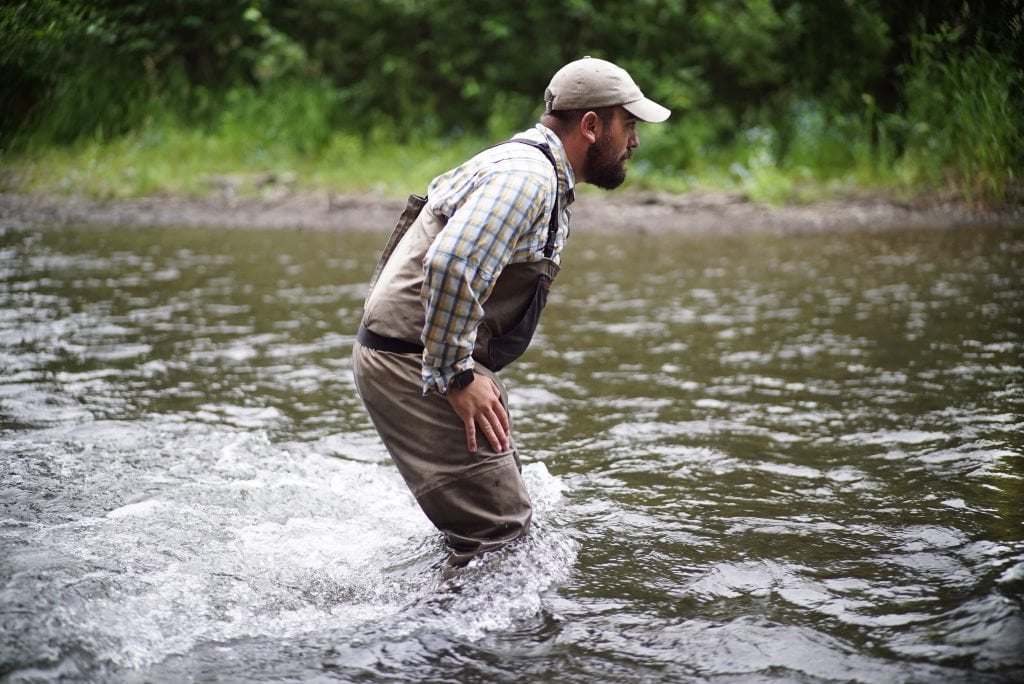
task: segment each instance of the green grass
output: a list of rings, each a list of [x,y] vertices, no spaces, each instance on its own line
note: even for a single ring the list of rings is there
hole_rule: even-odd
[[[1,182],[5,190],[83,196],[95,199],[115,199],[158,195],[207,196],[227,193],[255,197],[282,191],[325,191],[398,197],[425,190],[430,180],[501,137],[419,138],[414,142],[397,142],[380,136],[374,140],[343,132],[332,133],[315,153],[298,151],[291,144],[238,135],[227,136],[197,128],[164,126],[141,129],[109,140],[89,139],[66,146],[42,146],[6,156]],[[710,151],[687,169],[655,166],[646,156],[644,142],[632,161],[627,189],[674,193],[717,191],[742,193],[754,202],[772,205],[803,203],[864,193],[908,196],[947,188],[944,176],[940,183],[918,171],[928,160],[904,158],[885,165],[866,153],[862,161],[851,160],[846,164],[826,164],[797,156],[782,161],[772,153],[770,140],[762,140]],[[820,150],[830,143],[821,137],[800,143]],[[998,198],[1006,198],[1005,183]],[[977,192],[967,198],[986,197]]]
[[[884,114],[867,94],[859,111],[838,111],[819,101],[799,102],[771,125],[761,121],[735,122],[719,111],[677,112],[667,124],[640,126],[641,147],[631,164],[629,188],[674,193],[702,190],[738,192],[761,204],[786,204],[859,194],[938,195],[981,204],[1021,200],[1021,170],[1024,166],[1024,122],[1021,74],[1005,59],[978,49],[938,60],[926,41],[914,63],[907,67],[902,109]],[[77,110],[54,106],[33,131],[25,132],[2,154],[0,182],[5,190],[74,195],[108,199],[164,194],[199,196],[226,193],[254,196],[290,190],[314,190],[399,197],[425,189],[430,179],[492,143],[530,125],[495,114],[488,134],[441,134],[427,120],[406,128],[367,113],[355,118],[342,93],[320,84],[296,82],[269,89],[243,88],[217,95],[193,90],[186,104],[154,100],[126,106],[140,123],[124,132],[107,123],[60,145]],[[354,119],[376,121],[370,128],[357,128]]]
[[[10,191],[79,195],[97,199],[113,199],[165,194],[200,197],[224,191],[228,187],[239,195],[255,196],[281,183],[303,191],[324,189],[344,193],[370,192],[387,196],[400,196],[425,185],[433,176],[458,163],[484,145],[481,141],[463,139],[456,141],[431,140],[413,147],[395,143],[375,144],[346,133],[333,134],[315,155],[302,153],[287,144],[239,143],[238,136],[223,136],[201,130],[172,127],[132,132],[111,140],[86,140],[67,146],[46,146],[8,156],[3,184]]]

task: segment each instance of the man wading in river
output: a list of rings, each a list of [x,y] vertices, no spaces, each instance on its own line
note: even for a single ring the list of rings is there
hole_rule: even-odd
[[[535,127],[484,151],[430,183],[427,198],[411,196],[372,278],[352,359],[356,386],[383,441],[423,511],[445,537],[455,566],[525,535],[532,513],[511,431],[506,389],[496,373],[521,355],[531,340],[569,233],[569,207],[577,179],[609,190],[622,184],[626,174],[625,163],[639,144],[636,122],[663,122],[671,112],[645,97],[626,71],[609,62],[588,57],[567,64],[554,75],[545,93],[545,112]]]

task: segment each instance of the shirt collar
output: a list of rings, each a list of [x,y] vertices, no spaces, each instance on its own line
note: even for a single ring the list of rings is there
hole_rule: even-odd
[[[572,167],[568,160],[564,146],[560,138],[550,129],[542,124],[538,123],[528,133],[533,137],[539,134],[543,142],[547,143],[555,159],[558,182],[558,189],[559,195],[566,198],[566,205],[571,204],[574,200],[575,177]]]

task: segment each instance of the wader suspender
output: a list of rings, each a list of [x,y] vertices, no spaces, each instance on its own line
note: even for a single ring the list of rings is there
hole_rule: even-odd
[[[505,143],[516,142],[528,145],[541,151],[547,158],[555,171],[556,177],[555,202],[549,222],[549,227],[548,234],[544,249],[544,256],[549,259],[553,256],[556,236],[558,231],[558,221],[559,209],[557,183],[557,165],[554,156],[547,143],[542,143],[524,138],[513,138]]]
[[[558,229],[559,206],[557,184],[557,165],[554,156],[547,143],[543,143],[524,138],[513,138],[493,146],[494,147],[515,142],[525,144],[540,150],[550,162],[556,174],[556,184],[554,205],[549,221],[547,238],[543,253],[545,258],[549,259],[553,256]],[[380,335],[361,325],[357,334],[357,340],[366,347],[381,351],[400,353],[421,354],[424,350],[423,345]]]

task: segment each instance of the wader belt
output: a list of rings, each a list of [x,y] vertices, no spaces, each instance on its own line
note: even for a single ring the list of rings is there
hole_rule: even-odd
[[[422,354],[424,350],[424,345],[395,338],[379,335],[361,324],[357,334],[357,341],[365,347],[379,351],[409,354]],[[558,230],[558,223],[559,209],[557,197],[557,179],[556,182],[556,198],[549,222],[547,238],[544,248],[544,256],[549,259],[552,257]],[[547,144],[524,138],[515,138],[497,144],[501,145],[516,142],[528,145],[541,151],[549,161],[554,169],[557,177],[557,165],[553,154]]]
[[[379,351],[410,354],[422,354],[424,347],[422,344],[418,344],[395,338],[379,335],[361,324],[357,334],[357,341],[365,347]]]

